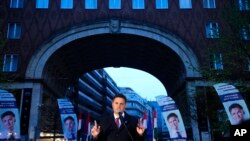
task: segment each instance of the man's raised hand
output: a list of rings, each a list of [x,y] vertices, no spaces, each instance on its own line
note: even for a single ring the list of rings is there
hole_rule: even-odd
[[[91,128],[91,133],[94,138],[97,138],[98,134],[99,136],[100,130],[100,126],[98,126],[96,120],[94,121],[94,125],[92,129]]]
[[[140,119],[138,121],[137,129],[136,127],[137,132],[139,135],[143,135],[145,131],[145,127],[143,125],[143,121],[144,120]]]

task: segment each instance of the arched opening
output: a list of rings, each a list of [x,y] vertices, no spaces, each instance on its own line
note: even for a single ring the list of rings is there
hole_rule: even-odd
[[[166,90],[162,83],[156,78],[150,74],[146,72],[136,69],[124,67],[115,68],[113,67],[107,67],[109,68],[104,68],[104,69],[116,83],[118,87],[129,87],[131,88],[143,98],[144,98],[150,101],[155,101],[155,97],[159,95],[168,95]]]
[[[158,29],[155,29],[147,26],[125,23],[120,23],[118,33],[113,33],[110,27],[111,23],[100,23],[91,25],[74,28],[48,41],[43,45],[40,48],[33,57],[30,62],[27,69],[26,74],[26,79],[44,79],[49,82],[56,80],[71,82],[83,73],[92,70],[105,67],[114,66],[126,66],[143,70],[153,75],[161,81],[171,95],[183,81],[187,77],[198,77],[201,75],[194,68],[199,68],[196,56],[188,46],[181,40],[170,33],[163,32]],[[46,80],[47,76],[51,76],[50,80]],[[64,69],[61,68],[63,65]]]

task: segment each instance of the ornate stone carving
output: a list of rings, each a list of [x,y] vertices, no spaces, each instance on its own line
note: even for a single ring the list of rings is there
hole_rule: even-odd
[[[112,33],[119,33],[120,31],[120,21],[118,20],[111,19],[110,22],[109,26],[111,34]]]

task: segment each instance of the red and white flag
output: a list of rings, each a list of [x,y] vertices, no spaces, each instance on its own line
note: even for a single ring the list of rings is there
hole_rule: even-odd
[[[148,113],[144,112],[143,117],[143,126],[146,130],[147,126],[147,114]]]
[[[90,118],[90,113],[88,113],[86,121],[86,126],[87,124],[86,129],[87,129],[86,132],[87,136],[86,141],[88,141],[88,137],[90,136],[91,132]]]
[[[153,141],[157,141],[158,139],[157,125],[157,121],[156,112],[154,109],[153,114],[153,129],[154,127],[153,136]]]
[[[82,126],[82,112],[80,112],[79,115],[78,130],[81,130]]]

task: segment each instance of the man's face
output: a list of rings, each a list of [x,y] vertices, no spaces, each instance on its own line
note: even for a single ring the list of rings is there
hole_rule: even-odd
[[[74,126],[74,121],[73,121],[70,119],[69,119],[65,121],[65,125],[66,129],[70,132],[73,132]]]
[[[173,130],[178,130],[178,119],[175,117],[170,117],[168,120],[168,121],[170,125]]]
[[[114,113],[118,114],[118,112],[122,112],[125,111],[126,104],[124,99],[122,98],[117,97],[117,98],[114,99],[112,103],[112,106]]]
[[[237,123],[241,123],[243,120],[244,113],[243,110],[237,107],[236,108],[232,108],[231,113],[231,114],[233,118]]]
[[[2,121],[6,129],[9,129],[7,130],[12,131],[14,128],[15,121],[15,117],[14,117],[11,115],[5,115],[7,116],[3,117]]]

